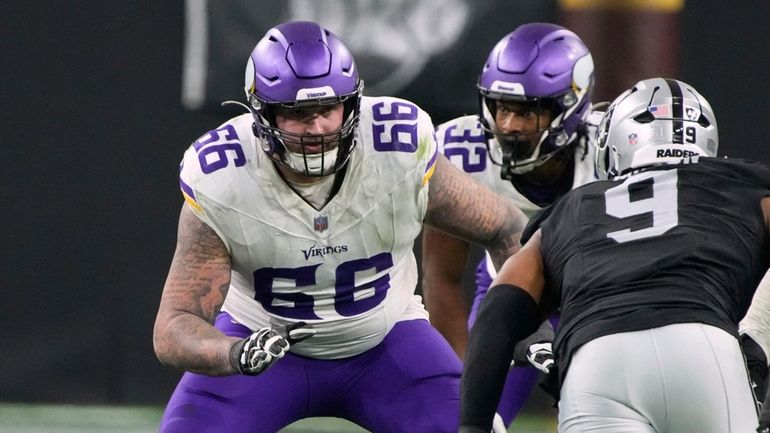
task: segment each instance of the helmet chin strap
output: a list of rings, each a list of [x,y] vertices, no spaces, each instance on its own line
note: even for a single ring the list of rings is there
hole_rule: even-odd
[[[541,165],[551,159],[552,154],[558,151],[540,157],[540,152],[543,144],[548,138],[550,130],[546,128],[529,133],[519,134],[499,134],[495,137],[502,151],[502,162],[501,179],[510,180],[513,175],[520,175],[528,173]],[[539,134],[538,144],[532,150],[530,155],[525,158],[514,158],[513,152],[504,150],[507,148],[500,141],[500,136],[507,137],[525,138],[533,136]],[[527,143],[526,140],[513,140],[513,149],[520,143]],[[524,161],[519,163],[523,159]]]
[[[562,149],[549,153],[544,156],[522,164],[516,164],[516,161],[511,157],[510,153],[506,152],[503,153],[503,163],[501,171],[501,178],[505,180],[511,180],[514,175],[524,175],[536,169],[552,159],[554,155],[558,154]]]
[[[326,152],[314,154],[305,154],[293,152],[287,150],[284,154],[285,162],[290,168],[299,173],[308,176],[323,176],[331,174],[333,170],[329,171],[330,168],[333,169],[336,163],[339,147],[335,148]]]
[[[540,147],[542,143],[538,145],[531,159],[523,163],[516,164],[516,162],[509,153],[505,152],[503,154],[503,163],[501,169],[501,178],[505,180],[512,180],[512,177],[516,175],[525,175],[540,167],[563,153],[567,149],[573,148],[575,141],[562,146],[554,151],[541,156],[539,156]],[[537,157],[534,156],[535,152],[539,153]]]

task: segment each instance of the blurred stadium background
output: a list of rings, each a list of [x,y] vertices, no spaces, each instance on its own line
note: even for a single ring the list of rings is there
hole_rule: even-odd
[[[177,163],[189,143],[233,114],[218,106],[223,99],[242,99],[242,69],[251,46],[272,24],[294,18],[318,20],[346,40],[356,56],[370,95],[391,94],[419,102],[438,123],[476,110],[475,80],[489,49],[499,38],[527,20],[564,23],[586,40],[597,66],[598,100],[608,100],[638,80],[656,75],[673,76],[693,84],[712,102],[719,120],[721,155],[770,160],[770,147],[762,125],[770,116],[766,75],[770,67],[770,40],[764,25],[770,10],[768,1],[666,0],[345,0],[235,1],[91,2],[3,2],[2,82],[3,132],[0,209],[2,311],[0,315],[0,432],[156,432],[161,409],[181,373],[162,367],[153,356],[151,334],[159,296],[175,244],[176,220],[182,201],[176,186]],[[554,431],[554,412],[543,393],[537,390],[517,432]],[[294,425],[286,432],[347,431],[332,420]]]

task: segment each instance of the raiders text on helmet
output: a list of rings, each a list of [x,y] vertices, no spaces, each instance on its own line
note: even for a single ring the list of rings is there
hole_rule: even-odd
[[[608,109],[598,129],[595,159],[597,173],[602,177],[612,178],[640,168],[661,164],[675,164],[697,156],[716,156],[718,144],[717,124],[713,111],[708,101],[690,85],[675,79],[653,78],[641,81],[614,100]]]

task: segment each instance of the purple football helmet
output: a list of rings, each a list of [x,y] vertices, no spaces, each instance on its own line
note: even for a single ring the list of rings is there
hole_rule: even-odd
[[[282,165],[305,176],[324,176],[334,173],[345,165],[355,145],[353,137],[358,122],[360,101],[363,87],[352,55],[336,35],[316,23],[304,21],[295,21],[281,24],[268,30],[264,37],[257,43],[248,60],[245,75],[245,88],[250,110],[255,118],[254,131],[264,151]],[[295,134],[276,127],[275,112],[277,107],[292,109],[310,108],[343,103],[343,122],[340,129],[331,133],[316,135]],[[319,143],[322,147],[321,153],[305,152],[306,145],[318,147]],[[290,150],[286,145],[287,141],[300,146],[300,152]]]
[[[520,26],[499,41],[489,55],[479,79],[480,121],[486,131],[494,135],[488,146],[492,162],[502,167],[501,176],[510,180],[512,176],[527,173],[547,161],[558,151],[569,147],[579,135],[590,107],[590,101],[594,85],[594,66],[591,54],[580,38],[573,32],[558,25],[547,23],[528,23]],[[552,112],[552,124],[539,126],[539,141],[531,152],[521,152],[531,134],[507,134],[499,131],[495,122],[497,100],[522,103],[537,109],[546,108]]]

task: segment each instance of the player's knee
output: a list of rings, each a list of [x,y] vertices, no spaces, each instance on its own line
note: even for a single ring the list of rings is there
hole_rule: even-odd
[[[224,420],[209,409],[193,404],[183,404],[172,408],[167,408],[160,425],[159,433],[188,433],[193,431],[198,432],[216,432],[225,430],[214,430],[215,426],[224,426]]]

